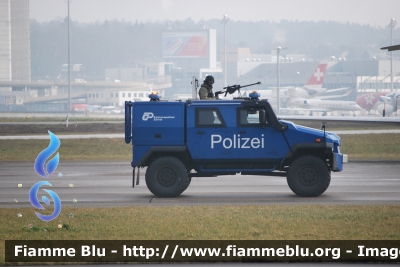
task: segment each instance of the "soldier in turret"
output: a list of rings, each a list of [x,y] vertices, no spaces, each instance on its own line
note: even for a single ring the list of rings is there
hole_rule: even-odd
[[[199,91],[199,96],[200,100],[213,100],[217,99],[212,91],[214,82],[214,77],[210,75],[207,75]]]

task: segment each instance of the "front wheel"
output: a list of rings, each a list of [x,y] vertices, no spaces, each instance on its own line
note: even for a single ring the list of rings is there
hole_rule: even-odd
[[[294,161],[289,168],[287,176],[287,182],[291,190],[296,194],[300,196],[307,197],[315,197],[320,195],[325,192],[328,187],[330,183],[331,178],[330,173],[328,167],[321,159],[314,156],[302,156]]]
[[[157,159],[150,164],[147,169],[145,178],[148,189],[155,195],[159,197],[175,197],[181,194],[189,186],[190,180],[187,169],[183,163],[176,158],[166,156],[168,157],[162,157]]]

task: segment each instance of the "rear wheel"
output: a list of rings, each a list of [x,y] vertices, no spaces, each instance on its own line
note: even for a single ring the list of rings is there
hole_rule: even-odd
[[[320,195],[325,192],[328,187],[330,183],[331,178],[330,173],[328,167],[321,159],[314,156],[302,156],[294,161],[289,168],[287,176],[287,181],[290,188],[294,193],[300,196],[307,197],[315,197]]]
[[[187,169],[183,163],[177,159],[173,157],[161,157],[152,162],[148,167],[146,173],[146,183],[149,190],[155,195],[159,197],[175,197],[181,194],[190,184],[190,180]]]

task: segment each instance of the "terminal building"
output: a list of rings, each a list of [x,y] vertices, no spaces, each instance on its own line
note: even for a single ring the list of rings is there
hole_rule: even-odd
[[[0,81],[31,81],[30,38],[29,4],[29,1],[23,0],[0,0]],[[17,86],[13,87],[9,86],[0,87],[0,106],[9,105],[15,105],[22,104],[23,99],[26,94],[24,86]]]

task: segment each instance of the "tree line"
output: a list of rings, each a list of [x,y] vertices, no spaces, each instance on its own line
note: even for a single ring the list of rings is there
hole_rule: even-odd
[[[252,22],[236,21],[230,21],[226,26],[226,39],[228,47],[249,47],[252,54],[268,54],[278,46],[288,47],[287,53],[294,54],[303,54],[314,60],[320,60],[331,56],[344,57],[348,60],[367,60],[373,57],[386,57],[386,53],[381,51],[380,47],[390,45],[390,28],[375,27],[353,23],[341,23],[330,21],[313,22],[309,21],[293,21],[283,20],[279,22],[261,21]],[[143,22],[118,20],[90,23],[81,23],[71,20],[71,64],[83,64],[86,76],[96,79],[104,79],[104,68],[131,67],[137,66],[147,59],[162,60],[162,51],[161,47],[162,33],[169,30],[184,31],[207,29],[217,29],[217,48],[221,50],[223,43],[223,26],[218,19],[195,22],[190,18],[183,21]],[[55,78],[61,73],[61,65],[66,64],[68,59],[67,40],[67,33],[68,21],[60,19],[41,23],[34,20],[30,21],[32,79],[40,79],[47,76],[51,79]],[[394,29],[394,36],[400,36],[400,29]]]

